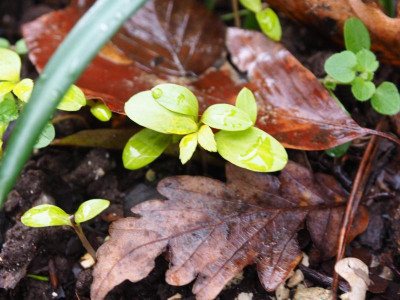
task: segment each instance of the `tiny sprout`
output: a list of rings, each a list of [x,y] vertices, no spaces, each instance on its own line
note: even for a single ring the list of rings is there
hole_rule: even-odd
[[[271,136],[254,126],[257,118],[257,104],[253,94],[248,88],[243,88],[236,98],[236,106],[225,104],[216,104],[207,108],[202,115],[198,124],[198,102],[196,96],[185,87],[174,84],[161,84],[148,91],[141,92],[131,97],[125,105],[125,111],[128,117],[145,128],[133,135],[126,145],[123,151],[123,162],[125,167],[133,170],[138,169],[150,163],[160,156],[170,144],[179,142],[180,158],[183,165],[191,159],[198,145],[210,152],[217,152],[228,161],[238,166],[259,172],[270,172],[280,170],[286,165],[288,157],[286,152],[282,145]],[[214,135],[212,128],[218,132]]]
[[[71,215],[68,214],[63,210],[57,206],[45,204],[36,206],[27,211],[21,218],[21,222],[25,225],[31,227],[63,226],[64,225],[70,226],[74,229],[88,253],[95,259],[97,254],[88,241],[82,230],[80,223],[90,220],[106,209],[110,203],[108,200],[98,199],[92,199],[81,204],[75,214]]]
[[[99,104],[96,104],[90,108],[90,112],[99,120],[103,122],[106,122],[110,120],[112,115],[112,114],[111,110],[104,104],[103,103]]]
[[[255,14],[256,19],[263,33],[271,39],[275,41],[280,41],[282,35],[282,31],[281,26],[278,15],[270,8],[265,8],[264,10],[262,5],[261,0],[240,0],[240,2],[244,7],[250,11]]]
[[[327,75],[323,80],[325,87],[343,109],[343,106],[333,93],[337,85],[347,85],[351,86],[351,91],[353,95],[358,101],[365,102],[369,100],[373,109],[377,112],[384,115],[395,115],[400,112],[400,95],[396,86],[390,82],[384,82],[377,86],[373,83],[374,73],[379,68],[379,63],[374,53],[370,51],[371,42],[369,33],[367,27],[358,18],[350,18],[345,22],[344,29],[344,38],[346,50],[332,55],[325,62],[324,68]],[[327,154],[333,157],[339,157],[345,153],[351,144],[345,143],[334,148],[326,150]]]

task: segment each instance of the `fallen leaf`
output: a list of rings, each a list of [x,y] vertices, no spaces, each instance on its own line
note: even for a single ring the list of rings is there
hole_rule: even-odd
[[[235,28],[229,28],[227,35],[227,46],[232,56],[232,60],[241,71],[247,71],[250,82],[249,87],[255,94],[258,106],[258,119],[256,125],[275,137],[286,147],[307,150],[320,150],[336,146],[343,143],[368,134],[369,130],[361,127],[356,123],[344,112],[312,73],[308,70],[287,50],[280,44],[267,39],[262,33]]]
[[[335,271],[350,284],[351,288],[350,292],[342,294],[340,297],[343,300],[364,300],[368,286],[371,282],[369,278],[369,271],[367,266],[360,260],[356,258],[348,257],[350,258],[345,258],[336,263],[335,267]]]
[[[97,251],[98,263],[95,268],[91,296],[94,300],[103,299],[112,288],[127,279],[136,282],[146,277],[153,268],[155,258],[168,249],[171,265],[166,275],[166,281],[172,285],[185,285],[196,279],[193,290],[198,299],[214,299],[225,285],[247,265],[256,263],[260,280],[265,289],[269,291],[275,290],[288,276],[301,259],[302,255],[296,240],[296,232],[300,229],[308,214],[327,202],[312,190],[318,190],[318,184],[312,177],[312,172],[290,161],[279,177],[267,174],[252,172],[228,164],[226,169],[227,183],[205,177],[179,176],[166,178],[159,183],[158,191],[169,200],[153,200],[138,204],[131,210],[142,217],[129,217],[113,223],[110,228],[111,239]],[[296,175],[298,173],[308,177],[299,182]]]
[[[194,0],[187,1],[171,0],[154,0],[149,2],[132,17],[95,58],[80,77],[77,84],[85,93],[88,98],[102,99],[113,112],[123,113],[124,103],[134,94],[144,90],[150,89],[161,80],[166,80],[168,75],[182,76],[200,74],[213,64],[222,54],[224,47],[225,28],[222,22],[208,10]],[[93,1],[75,1],[65,9],[47,14],[29,23],[23,25],[22,32],[29,49],[29,57],[40,73],[50,57],[80,17]],[[79,57],[71,63],[71,69],[79,64]]]
[[[139,131],[138,127],[133,129],[97,129],[83,130],[68,136],[54,140],[52,143],[53,146],[69,146],[88,147],[101,148],[115,150],[122,150],[127,142],[131,137],[135,133]]]
[[[400,7],[397,5],[397,17],[393,18],[386,15],[374,1],[369,1],[365,2],[358,0],[341,1],[329,0],[297,0],[285,2],[278,0],[264,0],[274,9],[299,22],[312,26],[326,35],[331,36],[334,40],[343,44],[343,27],[346,20],[352,17],[358,17],[367,27],[370,33],[372,41],[372,50],[375,51],[380,59],[385,62],[400,66],[400,53],[399,49],[400,43],[398,36],[400,32],[400,17],[399,15]]]

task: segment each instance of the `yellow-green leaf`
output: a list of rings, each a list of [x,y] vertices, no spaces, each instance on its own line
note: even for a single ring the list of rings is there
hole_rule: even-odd
[[[216,104],[207,108],[203,114],[201,120],[201,122],[213,128],[230,131],[241,131],[246,129],[253,125],[252,121],[245,111],[243,111],[234,106],[227,104]]]
[[[282,35],[282,31],[280,21],[278,16],[271,8],[267,8],[263,10],[256,13],[256,18],[263,33],[271,39],[275,41],[280,41]]]
[[[92,106],[90,110],[93,115],[99,120],[103,122],[106,122],[110,120],[112,115],[112,113],[111,111],[105,104],[101,103],[93,106]]]
[[[145,128],[140,131],[132,136],[125,146],[122,157],[123,161],[124,167],[131,170],[135,170],[147,165],[152,162],[163,153],[163,152],[171,142],[171,135],[164,134],[150,129]]]
[[[21,60],[18,54],[15,52],[11,50],[4,48],[0,48],[0,81],[10,81],[15,83],[19,81],[20,80]]]
[[[161,84],[156,86],[151,90],[153,98],[161,105],[166,108],[174,112],[183,114],[193,116],[196,121],[198,118],[198,102],[196,96],[186,87],[175,84],[165,83],[167,84]]]
[[[16,84],[12,82],[6,81],[2,82],[0,82],[0,97],[1,97],[12,91]]]
[[[240,167],[259,172],[269,172],[278,171],[284,168],[288,160],[288,157],[285,148],[274,138],[265,132],[255,127],[251,127],[244,131],[237,132],[221,131],[216,134],[215,137],[219,154],[228,161]]]
[[[180,158],[182,164],[185,164],[192,157],[195,150],[196,150],[197,144],[197,133],[193,133],[188,135],[187,135],[182,138],[179,145],[180,151],[179,159]]]
[[[110,203],[110,201],[102,199],[94,199],[83,202],[78,209],[75,213],[74,216],[75,222],[79,224],[80,223],[87,221],[95,217],[101,213],[103,211],[109,207]]]
[[[257,106],[255,98],[251,90],[245,87],[239,92],[239,93],[236,99],[236,107],[247,113],[247,114],[253,123],[254,124],[255,124],[257,117]]]
[[[13,93],[22,101],[26,103],[29,99],[31,95],[34,84],[32,80],[27,78],[22,80],[13,88]]]
[[[182,135],[191,133],[197,131],[198,127],[195,121],[190,116],[186,116],[172,111],[164,107],[155,101],[152,95],[152,91],[146,91],[133,95],[125,104],[125,112],[130,119],[142,126],[161,133],[170,134],[178,134]]]
[[[73,84],[64,96],[61,101],[57,108],[57,109],[67,111],[76,111],[80,110],[80,108],[86,105],[86,99],[84,94],[80,88]]]
[[[213,152],[217,152],[217,147],[216,142],[214,136],[214,134],[211,129],[208,125],[202,125],[199,130],[198,133],[198,142],[202,148],[203,148],[208,151]]]
[[[60,226],[65,225],[72,226],[70,218],[70,215],[69,215],[59,207],[53,205],[43,204],[32,208],[26,212],[21,218],[21,222],[25,225],[31,227],[39,227],[56,226]]]

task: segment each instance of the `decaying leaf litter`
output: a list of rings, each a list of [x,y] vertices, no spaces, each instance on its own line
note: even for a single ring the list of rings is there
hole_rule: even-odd
[[[216,69],[206,70],[209,66],[213,65],[214,61],[207,63],[203,70],[200,68],[195,70],[189,67],[182,69],[175,65],[171,69],[171,67],[167,69],[172,71],[165,72],[161,68],[162,64],[158,66],[158,70],[150,64],[143,63],[137,58],[128,58],[131,68],[134,66],[135,70],[139,74],[139,82],[143,83],[142,89],[151,88],[152,84],[148,83],[154,79],[158,81],[173,80],[178,80],[170,78],[176,78],[176,72],[184,72],[191,79],[183,79],[189,86],[193,86],[195,91],[199,98],[203,98],[204,103],[227,102],[232,103],[237,93],[234,92],[232,87],[237,85],[237,91],[244,85],[246,85],[254,90],[258,96],[258,101],[259,107],[261,102],[261,108],[262,114],[258,122],[260,123],[270,119],[271,121],[270,123],[266,123],[266,129],[269,132],[273,134],[285,144],[285,146],[290,146],[293,148],[299,149],[314,150],[321,149],[329,145],[330,146],[336,145],[356,137],[358,138],[364,136],[368,131],[364,131],[363,127],[369,127],[373,128],[377,124],[372,122],[374,116],[366,118],[363,116],[360,117],[361,113],[357,112],[358,108],[356,110],[356,117],[358,122],[364,126],[362,127],[359,126],[340,110],[335,104],[330,97],[325,91],[312,74],[306,69],[289,53],[284,49],[277,46],[262,36],[256,33],[252,32],[247,32],[243,30],[235,29],[228,29],[227,34],[227,48],[229,52],[231,57],[231,61],[235,64],[236,67],[242,71],[247,71],[250,81],[249,83],[239,79],[237,73],[226,63],[222,64],[222,67]],[[311,266],[321,274],[321,276],[332,276],[332,264],[330,267],[328,263],[323,262],[332,257],[332,252],[335,256],[335,241],[331,241],[328,239],[334,239],[336,238],[333,233],[327,236],[322,234],[327,231],[325,228],[331,226],[336,229],[338,229],[338,225],[335,226],[329,223],[340,223],[340,213],[338,217],[332,216],[331,210],[336,212],[332,215],[336,215],[338,210],[343,210],[343,206],[341,203],[345,202],[347,197],[347,193],[342,189],[334,179],[328,176],[322,175],[314,175],[313,176],[311,172],[307,178],[304,173],[310,172],[302,167],[298,166],[297,171],[294,175],[302,174],[304,176],[300,176],[300,179],[313,178],[309,180],[312,182],[315,181],[318,183],[318,187],[313,187],[313,184],[309,183],[303,185],[309,188],[300,189],[298,185],[293,192],[293,194],[299,193],[307,199],[303,204],[307,207],[311,204],[315,204],[316,203],[308,202],[310,199],[306,197],[311,193],[314,197],[316,194],[320,198],[325,195],[325,193],[329,195],[329,203],[334,206],[323,209],[315,211],[313,214],[307,213],[307,220],[302,226],[298,225],[295,221],[293,225],[295,228],[295,232],[299,231],[299,229],[302,234],[306,233],[307,238],[301,237],[299,239],[304,245],[297,246],[309,254],[313,254],[311,256],[312,262]],[[88,171],[88,175],[86,181],[80,182],[79,178],[79,174],[85,174],[85,169],[83,164],[79,166],[75,169],[69,171],[75,171],[71,173],[75,175],[75,180],[73,175],[69,176],[67,170],[63,171],[57,170],[57,173],[61,173],[65,172],[65,174],[58,176],[63,183],[71,178],[73,183],[74,181],[80,187],[76,188],[68,188],[74,192],[69,191],[69,195],[73,198],[79,198],[86,197],[81,195],[83,195],[91,193],[96,194],[97,192],[101,193],[107,193],[106,189],[99,189],[99,191],[96,191],[96,187],[101,186],[99,180],[105,184],[106,182],[111,191],[113,188],[115,191],[119,191],[121,185],[120,180],[124,181],[125,187],[127,184],[127,179],[121,179],[121,175],[116,174],[115,168],[115,164],[118,164],[118,156],[111,156],[114,158],[114,162],[110,165],[104,164],[107,166],[103,166],[101,162],[99,168],[92,167],[94,169]],[[323,171],[326,173],[332,174],[332,170],[335,170],[335,175],[340,182],[344,182],[350,178],[351,179],[354,175],[355,171],[354,171],[357,167],[358,160],[362,153],[363,152],[357,152],[356,148],[354,148],[350,155],[345,159],[333,161],[317,152],[309,153],[308,156],[309,158],[305,160],[300,152],[293,152],[293,157],[299,162],[308,167],[310,167],[310,162],[312,170],[317,171]],[[374,201],[373,204],[378,206],[381,202],[391,203],[393,202],[395,207],[395,202],[390,199],[398,186],[396,183],[396,176],[398,176],[398,167],[392,165],[392,167],[386,171],[385,167],[387,163],[395,152],[397,151],[391,143],[385,141],[383,146],[383,148],[377,158],[377,164],[381,166],[381,168],[385,170],[387,176],[380,179],[377,183],[370,183],[370,186],[372,186],[372,190],[368,194],[370,201]],[[120,100],[112,100],[107,103],[107,98],[109,94],[113,95],[125,92],[128,96],[128,91],[124,91],[124,87],[116,87],[114,91],[109,92],[106,90],[114,86],[108,87],[105,85],[101,85],[101,88],[107,89],[99,91],[93,90],[94,82],[90,83],[91,75],[85,78],[88,82],[88,90],[90,91],[85,90],[85,86],[81,86],[87,93],[86,97],[94,97],[98,98],[100,97],[105,100],[107,104],[109,104],[112,109],[116,111],[118,110],[118,105],[122,105],[121,104]],[[379,254],[383,254],[387,252],[391,247],[385,246],[389,249],[380,249],[380,252],[373,253],[369,253],[369,258],[373,257],[379,261],[378,265],[374,271],[374,274],[381,274],[379,269],[382,269],[384,266],[392,270],[393,273],[396,274],[396,263],[392,261],[391,263],[384,259],[378,256]],[[49,176],[45,173],[49,170],[55,171],[55,166],[51,165],[45,160],[50,158],[48,157],[56,156],[55,153],[50,153],[46,156],[45,154],[43,160],[40,154],[35,158],[36,162],[31,163],[30,168],[28,165],[28,173],[31,167],[31,172],[39,167],[39,171],[44,165],[45,174],[43,177]],[[254,46],[259,52],[254,52],[254,56],[249,61],[241,62],[239,58],[240,57],[240,51],[248,51],[241,47],[235,46],[235,42],[237,42],[242,39],[251,39],[258,40],[258,42],[245,42],[246,47],[250,47],[250,51],[254,51]],[[277,186],[280,184],[282,190],[282,182],[286,183],[282,178],[286,174],[290,173],[290,166],[294,166],[291,163],[288,170],[282,172],[279,179],[269,179],[274,182],[275,186],[267,186],[271,189],[266,192],[270,194],[275,194],[276,191],[279,190]],[[127,58],[119,56],[116,59],[114,56],[114,61],[111,59],[111,63],[115,64],[115,60],[118,60],[117,68],[114,73],[109,74],[119,74],[118,78],[124,78],[120,74],[126,74],[126,65],[122,64],[120,61]],[[259,252],[263,251],[258,249],[254,251],[258,253],[244,253],[247,258],[247,264],[251,264],[256,263],[260,264],[263,262],[261,258],[258,258]],[[123,200],[121,195],[116,196],[112,196],[111,198],[117,197],[116,201],[113,214],[121,217],[124,215],[121,213]],[[293,76],[287,76],[287,73],[283,73],[284,75],[269,72],[274,68],[277,68],[276,65],[280,65],[284,66],[277,69],[279,70],[284,69],[285,66],[292,66],[295,71],[289,73]],[[247,175],[245,180],[238,181],[242,183],[246,182],[245,186],[241,188],[242,192],[234,195],[236,197],[230,196],[229,202],[230,201],[243,198],[244,191],[248,188],[249,181]],[[280,59],[271,60],[272,65],[267,64],[270,62],[262,62],[263,56],[261,54],[267,50],[271,55],[278,54]],[[104,68],[105,65],[109,66],[110,60],[104,60],[103,57],[99,57],[95,59],[99,62],[102,58],[103,60],[96,66],[100,69],[104,70],[108,70],[108,68]],[[176,173],[163,171],[163,167],[161,166],[160,172],[156,172],[160,180],[162,172],[169,174],[187,174],[187,170],[178,169]],[[144,172],[139,172],[139,174],[133,175],[129,175],[134,182],[139,182],[144,176]],[[266,75],[271,78],[275,81],[274,85],[270,86],[264,83],[261,79]],[[288,107],[292,108],[296,106],[292,104],[295,103],[297,107],[299,101],[298,95],[302,95],[302,106],[298,106],[300,111],[290,111]],[[356,223],[361,226],[361,229],[356,230],[356,234],[363,230],[363,226],[366,227],[366,222],[365,220],[369,218],[365,215],[359,217],[365,221],[360,223]],[[116,53],[122,53],[120,52],[115,52],[115,48],[111,45],[108,53],[105,48],[103,53],[106,57]],[[257,205],[257,207],[263,207],[266,205],[272,205],[273,208],[275,206],[267,200],[267,203],[262,203],[266,199],[262,199],[260,203],[250,203],[253,205]],[[175,249],[170,245],[172,253],[168,258],[173,268],[174,266],[174,257],[173,253]],[[24,191],[17,192],[20,196],[14,194],[15,198],[21,199],[20,202],[24,202],[23,199],[27,199],[27,197],[20,194]],[[389,290],[396,289],[396,280],[387,280],[391,283]],[[241,218],[241,214],[242,210],[238,209],[236,211],[235,206],[231,207],[232,211]],[[289,101],[289,103],[282,103],[279,98],[279,94],[283,93],[287,96],[282,99]],[[358,242],[358,244],[356,243],[354,249],[365,249],[366,246]],[[81,159],[85,152],[80,153],[80,155],[78,150],[73,150],[78,152],[78,153],[74,154],[78,156],[75,161],[79,161],[79,156]],[[304,91],[296,89],[294,90],[290,89],[292,86],[297,88],[298,86],[302,86],[306,89]],[[149,4],[145,11],[144,15],[148,14],[151,10],[152,6]],[[299,81],[300,83],[291,85],[287,83],[288,77],[293,82]],[[193,173],[197,174],[201,173],[201,169],[197,166],[191,167],[198,170]],[[28,200],[28,203],[22,204],[26,207],[29,207],[29,201],[36,201],[37,199],[33,200],[35,197],[31,197],[31,200]],[[210,175],[219,177],[223,177],[220,172],[219,176],[214,170]],[[217,50],[216,59],[223,53],[217,51],[223,51],[223,46],[221,49]],[[103,216],[103,219],[110,221],[111,217],[110,214]],[[207,280],[202,275],[196,281],[201,282]],[[391,220],[392,227],[393,225],[395,229],[396,222],[394,216]],[[154,226],[161,230],[163,227],[156,223],[156,224],[151,225],[148,226]],[[145,218],[138,219],[134,222],[146,222]],[[317,201],[316,205],[317,204],[326,203],[327,199],[323,199],[321,202]],[[52,150],[55,151],[60,151],[59,156],[65,156],[62,150]],[[271,126],[277,123],[279,124],[276,127],[276,134],[273,130],[274,126]],[[200,269],[195,269],[194,273],[200,272],[201,273],[202,268],[197,267]],[[255,225],[260,221],[256,217],[253,221]],[[153,196],[148,199],[158,199],[160,196]],[[388,256],[392,259],[396,257],[394,253]],[[150,202],[142,204],[146,207],[151,204],[151,200]],[[162,57],[169,55],[164,52],[155,52],[158,53],[163,53]],[[306,218],[305,216],[296,215],[297,217],[302,219]],[[257,256],[257,260],[254,261],[247,257],[251,257],[253,258]],[[61,201],[54,196],[56,195],[52,195],[56,202]],[[298,200],[289,197],[290,201],[299,201]],[[131,63],[132,60],[139,62],[133,65]],[[268,105],[272,106],[272,114],[271,111],[271,107],[268,111],[267,107]],[[264,93],[270,95],[270,97],[263,97]],[[176,281],[172,281],[169,283],[178,282],[180,281],[177,277]],[[384,297],[384,293],[387,292],[387,288],[386,290],[380,293]],[[148,298],[152,297],[156,298],[159,297],[153,294],[154,296],[147,296]],[[191,6],[189,5],[180,9],[187,9]],[[362,147],[362,140],[360,140],[356,145],[360,144]],[[233,174],[238,174],[239,177],[240,172],[230,172]],[[50,189],[52,194],[56,193],[54,189]],[[171,197],[168,201],[172,200],[176,202],[176,199]],[[179,243],[177,244],[172,244],[178,247],[182,247]],[[285,274],[289,272],[289,268],[284,270]],[[118,47],[118,41],[115,41],[115,46],[114,47]],[[110,78],[106,83],[114,82]],[[194,74],[196,74],[199,76],[198,80],[195,76],[193,79]],[[225,193],[229,195],[234,192],[230,191]],[[249,248],[254,248],[261,247],[258,243],[257,246]],[[70,203],[66,204],[64,205],[71,206],[74,204]],[[168,281],[168,275],[172,271],[168,271],[167,276],[167,283]],[[308,85],[305,85],[301,83],[307,81]],[[312,97],[308,96],[316,94],[318,96]],[[328,110],[327,107],[331,107],[333,111]],[[74,202],[78,203],[80,199],[76,199]],[[38,190],[40,195],[41,188],[39,186]],[[103,235],[107,230],[106,228],[102,232]],[[263,282],[264,288],[268,283]],[[108,171],[111,171],[112,175],[108,175]],[[201,284],[196,282],[195,287]],[[228,182],[227,184],[229,185],[229,176],[227,176]],[[194,203],[197,205],[202,202],[199,199],[199,203]],[[220,290],[220,285],[215,290]],[[264,115],[265,117],[262,122],[261,119]],[[98,170],[103,170],[105,174],[101,175],[103,172]],[[379,173],[378,171],[374,171],[371,173]],[[18,208],[18,203],[14,208],[14,209]],[[199,219],[202,215],[196,215]],[[117,221],[122,223],[124,219]],[[93,227],[99,226],[93,223]],[[316,285],[321,284],[317,280]],[[371,177],[380,175],[381,174],[376,174]],[[271,175],[267,175],[268,178],[272,177]],[[162,16],[158,16],[162,21]],[[313,82],[313,85],[309,84],[309,82]],[[309,93],[312,88],[313,93]],[[89,157],[87,161],[92,161]],[[299,169],[303,170],[303,173],[299,171]],[[374,230],[372,229],[367,229],[367,234],[369,230]],[[81,124],[75,125],[76,126],[82,126]],[[297,139],[298,135],[302,138]],[[77,17],[71,17],[72,20]],[[143,28],[144,32],[146,31],[146,28]],[[222,39],[223,43],[225,43],[223,37]],[[218,43],[216,43],[216,47],[218,48]],[[127,172],[125,170],[124,174],[125,176]],[[131,182],[129,187],[132,188]],[[387,225],[383,227],[386,228],[389,226]],[[178,18],[180,14],[176,14]],[[40,65],[36,66],[40,69]],[[95,75],[97,71],[93,71]],[[288,112],[289,110],[289,114],[283,114]],[[271,128],[270,132],[267,128]],[[336,134],[337,138],[333,138]],[[196,181],[196,177],[192,180]],[[321,197],[321,189],[323,192]],[[35,198],[39,198],[38,194]],[[189,278],[193,279],[193,275]],[[160,10],[161,14],[164,11]],[[214,17],[215,22],[219,22],[215,19]],[[52,29],[56,28],[53,25]],[[150,60],[145,60],[146,63]],[[365,113],[366,108],[363,108]],[[268,222],[268,219],[263,220]],[[103,243],[100,240],[99,244]],[[139,44],[132,44],[137,46]],[[96,65],[93,63],[92,67]],[[184,66],[191,66],[189,64]],[[155,170],[158,168],[154,166]],[[78,196],[74,195],[76,192]],[[287,197],[280,197],[284,199]],[[167,204],[168,206],[174,204]],[[18,212],[16,217],[18,219]],[[314,220],[314,224],[313,222],[309,220]],[[312,242],[309,241],[311,237]],[[204,201],[203,197],[200,198]],[[46,270],[42,273],[45,274]],[[324,49],[329,52],[329,47],[328,50]],[[282,53],[286,53],[283,56]],[[112,70],[111,66],[109,70]],[[182,76],[182,73],[178,74]],[[183,80],[180,77],[179,80]],[[264,112],[262,109],[266,109]],[[328,122],[325,120],[331,120]],[[341,141],[340,138],[344,138]],[[391,154],[387,154],[388,151]],[[105,154],[104,157],[108,157]],[[39,165],[38,157],[40,161]],[[195,186],[194,188],[200,188]],[[181,199],[178,196],[177,199]],[[74,209],[70,209],[71,212]],[[153,251],[157,251],[154,248]],[[158,7],[163,7],[161,6],[155,6]],[[334,164],[335,168],[332,167]],[[326,216],[328,213],[329,217]],[[130,44],[131,48],[133,46]],[[175,77],[170,77],[172,75]],[[260,97],[262,100],[260,102]],[[10,208],[11,212],[13,210]],[[300,210],[303,212],[305,210]],[[299,226],[294,226],[296,224]],[[391,239],[388,237],[389,241]],[[356,254],[351,254],[354,256]],[[237,54],[234,52],[237,51]],[[301,58],[301,55],[298,57]],[[323,61],[320,63],[323,64]],[[316,92],[313,90],[316,89]],[[115,178],[118,177],[118,180]],[[90,188],[87,186],[90,185]],[[311,192],[308,190],[311,189]],[[234,227],[234,224],[231,225]],[[179,4],[177,7],[179,8]],[[61,12],[58,14],[62,14]],[[151,72],[147,71],[151,70]],[[135,92],[131,92],[132,94]],[[129,99],[130,93],[128,97]],[[274,99],[276,99],[274,103]],[[220,185],[223,183],[219,183]],[[298,199],[302,199],[301,197]],[[183,200],[187,200],[186,198]],[[241,201],[245,203],[247,202]],[[160,276],[161,278],[164,276]],[[78,142],[79,145],[79,139]]]

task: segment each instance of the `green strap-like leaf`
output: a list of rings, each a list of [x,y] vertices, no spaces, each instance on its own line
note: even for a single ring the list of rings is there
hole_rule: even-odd
[[[255,127],[251,127],[244,131],[237,132],[221,131],[216,134],[215,137],[219,154],[228,161],[240,167],[259,172],[271,172],[280,170],[284,168],[288,160],[288,157],[285,148],[274,138],[263,131]]]
[[[15,52],[11,50],[3,48],[0,48],[0,81],[10,81],[15,83],[19,81],[20,80],[21,60],[18,54]]]
[[[250,127],[253,123],[247,113],[241,110],[234,106],[227,104],[216,104],[207,108],[203,114],[201,120],[202,123],[206,124],[211,127],[217,129],[231,131],[241,131],[246,129]]]
[[[72,226],[70,218],[70,215],[69,215],[59,207],[53,205],[43,204],[32,208],[26,212],[21,218],[21,222],[25,225],[31,227],[39,227],[56,226],[60,226],[65,225]]]
[[[182,164],[184,164],[188,161],[189,161],[196,149],[198,140],[198,136],[196,132],[191,134],[187,135],[182,138],[179,145],[180,153],[179,157],[181,161]]]
[[[110,201],[102,199],[93,199],[84,202],[80,205],[77,211],[75,212],[74,217],[75,222],[78,224],[85,222],[95,217],[101,213],[103,211],[109,207],[110,203]]]
[[[152,95],[152,91],[144,91],[132,96],[125,104],[125,112],[130,119],[142,126],[164,134],[188,134],[197,131],[198,128],[196,123],[192,118],[169,110],[156,102]]]
[[[247,113],[253,124],[255,124],[257,117],[257,106],[255,98],[252,92],[252,91],[245,87],[239,93],[236,99],[236,103],[235,104],[238,108]]]
[[[127,143],[123,151],[123,163],[125,168],[132,170],[138,169],[149,164],[159,157],[171,142],[171,135],[164,134],[145,128],[140,131],[131,137],[131,138]]]
[[[186,87],[174,84],[167,83],[165,84],[161,84],[156,86],[151,90],[153,98],[161,105],[171,111],[182,114],[187,115],[193,116],[196,122],[198,118],[198,102],[196,96]]]
[[[125,21],[146,2],[146,0],[122,1],[98,0],[92,5],[88,11],[78,22],[63,41],[49,61],[35,85],[31,98],[20,117],[8,142],[6,152],[1,164],[0,173],[0,208],[3,206],[8,193],[11,189],[23,166],[27,160],[39,135],[56,108],[63,96],[80,75],[88,64]],[[0,73],[4,72],[0,66]]]

